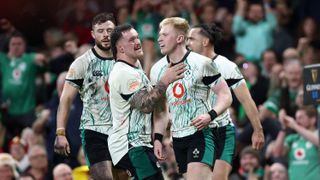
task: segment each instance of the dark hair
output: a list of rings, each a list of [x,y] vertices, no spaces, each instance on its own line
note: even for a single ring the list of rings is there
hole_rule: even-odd
[[[209,24],[201,24],[193,26],[193,28],[199,28],[201,29],[200,32],[202,35],[208,38],[209,38],[210,43],[214,46],[222,39],[223,33],[221,29],[213,23]]]
[[[23,39],[24,41],[25,42],[26,42],[26,38],[25,37],[22,33],[18,31],[14,31],[14,32],[10,34],[9,41],[9,43],[11,39],[14,38],[19,37]]]
[[[114,17],[112,13],[108,13],[104,12],[105,13],[101,13],[95,16],[92,21],[92,30],[94,26],[94,25],[103,23],[109,21],[111,21],[115,26],[116,24],[116,22]]]
[[[114,58],[117,59],[116,54],[117,56],[117,50],[116,45],[120,38],[122,38],[122,33],[129,30],[133,28],[133,26],[129,24],[124,24],[122,25],[116,26],[115,28],[111,34],[111,48],[113,55]]]

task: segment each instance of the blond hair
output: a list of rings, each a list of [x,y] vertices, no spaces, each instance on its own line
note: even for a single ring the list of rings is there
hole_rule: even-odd
[[[172,25],[176,30],[180,31],[186,35],[188,33],[189,27],[188,21],[186,19],[178,17],[169,17],[171,18],[166,18],[160,22],[160,26],[159,24],[160,30],[163,26],[168,25]]]

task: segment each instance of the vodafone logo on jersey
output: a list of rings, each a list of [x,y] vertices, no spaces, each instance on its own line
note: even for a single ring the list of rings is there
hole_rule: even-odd
[[[304,159],[305,155],[305,150],[301,148],[297,148],[299,149],[296,149],[294,153],[294,157],[298,160],[300,160]]]
[[[106,81],[104,87],[106,92],[109,94],[109,86],[108,81]]]
[[[176,83],[173,88],[173,93],[174,97],[179,98],[183,97],[185,91],[184,87],[182,83]]]

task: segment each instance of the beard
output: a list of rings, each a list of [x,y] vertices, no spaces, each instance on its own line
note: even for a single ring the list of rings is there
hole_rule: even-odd
[[[101,50],[104,51],[109,51],[111,48],[111,46],[104,47],[102,44],[103,43],[96,42],[97,47]]]

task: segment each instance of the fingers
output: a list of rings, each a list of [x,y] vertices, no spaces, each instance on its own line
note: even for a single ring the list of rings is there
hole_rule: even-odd
[[[195,126],[198,130],[201,130],[205,127],[201,120],[202,119],[197,118],[191,121],[191,125]]]

